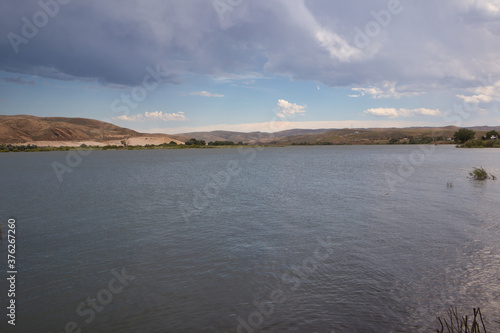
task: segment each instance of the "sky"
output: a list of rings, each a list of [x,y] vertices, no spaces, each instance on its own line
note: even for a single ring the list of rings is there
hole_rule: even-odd
[[[295,128],[343,128],[500,125],[500,0],[368,0],[346,1],[314,0],[111,0],[104,1],[50,0],[0,1],[0,115],[24,114],[47,117],[80,117],[101,120],[142,132],[174,134],[197,131],[225,130],[246,132],[257,131],[271,132]]]

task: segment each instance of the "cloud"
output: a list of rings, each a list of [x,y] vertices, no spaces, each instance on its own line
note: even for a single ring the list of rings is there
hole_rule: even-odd
[[[23,78],[20,76],[14,78],[12,77],[0,78],[0,80],[9,83],[11,83],[23,85],[36,85],[36,81],[32,80],[27,80]]]
[[[493,97],[489,95],[481,94],[479,95],[474,95],[470,96],[462,95],[457,95],[457,97],[463,100],[467,103],[476,104],[483,103],[487,103],[492,101],[493,99]]]
[[[118,120],[134,122],[139,122],[155,120],[162,121],[184,121],[188,120],[183,112],[173,113],[164,113],[161,111],[156,111],[154,112],[146,112],[143,114],[139,114],[130,116],[124,115],[112,118],[114,120]]]
[[[305,109],[308,106],[303,106],[288,102],[288,101],[281,99],[279,99],[277,104],[278,110],[277,116],[281,118],[286,118],[292,116],[296,114],[303,114],[306,112]]]
[[[438,116],[442,115],[441,111],[436,109],[429,109],[425,108],[411,109],[399,108],[401,109],[391,108],[372,108],[364,111],[364,113],[382,117],[395,118],[401,117],[424,116]]]
[[[464,5],[468,5],[468,9],[472,11],[476,11],[478,14],[482,14],[483,16],[492,18],[500,16],[500,2],[497,0],[470,0],[466,1],[463,1]]]
[[[474,104],[484,103],[488,103],[494,101],[500,101],[500,80],[490,85],[485,85],[474,89],[475,94],[467,96],[468,95],[458,95],[456,96],[464,101],[464,102]]]
[[[295,80],[312,81],[334,87],[363,87],[357,92],[380,98],[385,95],[404,97],[418,90],[412,87],[467,88],[474,84],[474,79],[487,72],[500,77],[500,64],[497,60],[500,52],[500,44],[497,40],[500,33],[499,10],[500,6],[497,0],[454,0],[401,2],[403,10],[381,26],[377,34],[369,36],[369,46],[362,49],[356,47],[355,39],[357,30],[365,32],[370,22],[378,23],[372,13],[387,9],[387,0],[331,1],[282,0],[226,1],[232,3],[223,15],[217,12],[213,1],[200,0],[180,1],[149,0],[107,1],[73,1],[59,8],[59,12],[25,42],[18,45],[19,53],[15,55],[12,43],[6,37],[0,41],[0,70],[12,73],[37,75],[46,78],[112,83],[131,87],[141,84],[147,72],[145,67],[165,64],[165,82],[178,83],[181,79],[195,75],[214,77],[221,75],[239,77],[252,73],[262,76],[285,76]],[[36,0],[18,2],[2,2],[1,25],[5,37],[10,31],[23,38],[23,16],[30,20],[41,8]],[[408,90],[385,91],[382,86],[386,81],[406,84]],[[379,90],[371,91],[366,85],[374,85]]]
[[[322,28],[317,30],[316,37],[320,45],[329,53],[331,58],[340,60],[342,62],[347,62],[353,60],[351,59],[359,58],[361,53],[360,50],[352,46],[345,40],[339,36],[339,35]]]
[[[225,96],[221,94],[215,94],[205,91],[200,91],[198,92],[193,92],[188,95],[191,95],[196,96],[211,97],[215,97],[220,98]]]
[[[398,99],[404,97],[408,97],[417,96],[423,94],[423,92],[411,91],[401,91],[396,88],[396,82],[383,82],[380,87],[358,88],[352,88],[353,91],[359,92],[359,95],[347,95],[350,97],[358,97],[367,95],[375,99],[390,98],[394,98]]]
[[[328,28],[321,24],[307,5],[304,0],[280,0],[276,3],[279,4],[284,8],[275,7],[274,10],[281,11],[281,20],[286,17],[288,21],[300,29],[299,33],[305,35],[309,40],[308,42],[315,46],[316,49],[329,57],[329,59],[343,63],[358,59],[363,56],[361,50],[350,44],[347,38]],[[288,39],[292,36],[288,36]]]

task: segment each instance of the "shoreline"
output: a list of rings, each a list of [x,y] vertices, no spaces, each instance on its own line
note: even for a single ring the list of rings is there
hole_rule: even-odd
[[[349,143],[335,144],[306,144],[300,145],[294,144],[284,145],[276,144],[252,145],[248,144],[240,145],[236,144],[232,145],[197,145],[171,144],[165,143],[157,145],[152,144],[140,145],[102,145],[89,145],[83,144],[77,145],[77,141],[74,144],[57,146],[53,145],[41,146],[29,144],[0,144],[0,153],[25,152],[38,152],[61,151],[72,151],[83,150],[90,151],[99,150],[103,151],[108,150],[149,150],[172,149],[199,149],[228,148],[253,148],[257,147],[270,148],[293,147],[310,147],[333,146],[406,146],[421,145],[423,144],[405,144],[377,143],[353,144]],[[452,145],[449,143],[430,143],[425,145]],[[454,146],[458,148],[467,148],[465,147]],[[7,145],[13,150],[7,149]]]

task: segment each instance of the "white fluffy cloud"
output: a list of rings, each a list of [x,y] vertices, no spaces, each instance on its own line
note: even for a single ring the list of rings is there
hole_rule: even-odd
[[[465,95],[458,95],[456,96],[464,101],[464,102],[474,104],[484,103],[488,103],[494,101],[500,101],[500,81],[495,82],[489,85],[484,85],[480,87],[474,88],[474,94],[469,96]]]
[[[184,114],[184,112],[172,113],[164,113],[161,111],[157,111],[153,112],[146,112],[143,114],[138,114],[130,116],[124,115],[113,118],[114,120],[118,120],[134,122],[139,122],[151,120],[166,121],[184,121],[188,120]]]
[[[365,111],[366,114],[369,114],[382,117],[395,118],[401,117],[422,116],[438,116],[442,115],[441,111],[437,109],[430,109],[424,108],[412,109],[398,108],[400,109],[392,108],[372,108]]]
[[[303,114],[307,111],[304,109],[308,106],[304,106],[293,103],[291,103],[285,100],[281,99],[279,99],[277,105],[278,109],[277,116],[281,118],[284,118],[291,117],[297,114]]]
[[[211,97],[215,97],[220,98],[225,96],[221,94],[215,94],[205,91],[199,91],[197,92],[193,92],[188,95],[196,96]]]
[[[463,0],[464,5],[477,10],[486,14],[492,15],[493,16],[500,15],[500,1],[498,0]]]

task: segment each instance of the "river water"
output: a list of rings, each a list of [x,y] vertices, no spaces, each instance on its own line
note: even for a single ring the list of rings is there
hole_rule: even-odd
[[[481,166],[500,177],[500,149],[457,149],[452,146],[389,146],[350,146],[120,151],[93,151],[82,156],[68,152],[12,153],[0,155],[0,185],[3,265],[7,276],[7,218],[16,220],[16,329],[7,324],[7,300],[2,302],[1,332],[187,332],[432,332],[439,327],[436,316],[445,316],[448,308],[456,305],[461,313],[471,315],[473,307],[480,307],[491,331],[500,331],[500,180],[474,181],[466,178],[473,167]],[[0,283],[3,301],[9,288],[5,278]]]

